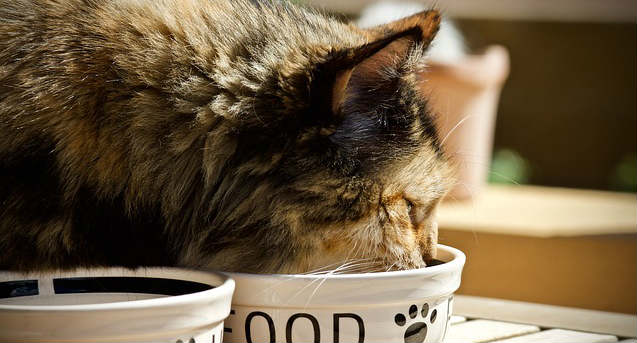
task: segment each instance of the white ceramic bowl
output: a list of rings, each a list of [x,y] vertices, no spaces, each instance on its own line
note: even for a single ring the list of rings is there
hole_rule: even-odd
[[[170,268],[151,268],[132,270],[117,268],[105,268],[43,274],[20,274],[4,272],[0,273],[0,342],[140,342],[167,343],[222,342],[223,322],[230,312],[231,299],[234,288],[234,281],[221,274]]]
[[[397,342],[441,342],[446,332],[452,309],[452,295],[460,285],[461,273],[466,258],[461,251],[439,244],[437,258],[446,263],[440,265],[413,270],[362,274],[322,275],[269,275],[228,273],[237,283],[230,316],[226,319],[225,342],[293,342],[297,343],[320,342],[376,342],[380,343]]]

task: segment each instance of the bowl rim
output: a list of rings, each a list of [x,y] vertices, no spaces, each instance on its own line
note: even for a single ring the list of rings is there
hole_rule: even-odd
[[[9,311],[21,311],[30,312],[34,311],[57,312],[111,311],[122,310],[147,309],[165,307],[198,306],[217,300],[232,296],[235,288],[235,281],[221,272],[205,271],[182,268],[156,267],[139,268],[134,270],[118,267],[106,267],[104,268],[96,268],[80,269],[73,271],[63,271],[44,273],[17,273],[4,271],[5,276],[44,279],[44,278],[73,277],[125,276],[159,278],[168,278],[200,282],[210,285],[211,289],[187,294],[147,299],[101,303],[61,305],[32,305],[0,304],[0,312]],[[0,279],[4,281],[5,277]]]
[[[264,280],[306,280],[310,281],[315,280],[357,280],[396,279],[408,277],[416,277],[431,276],[447,272],[455,271],[460,269],[464,266],[466,259],[465,253],[455,248],[445,245],[437,244],[438,253],[443,252],[451,255],[451,260],[439,265],[414,269],[398,271],[378,272],[343,274],[259,274],[235,272],[224,272],[231,278],[235,279],[240,278],[255,281]]]

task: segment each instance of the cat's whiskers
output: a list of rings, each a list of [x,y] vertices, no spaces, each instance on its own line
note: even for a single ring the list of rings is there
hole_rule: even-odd
[[[334,273],[332,274],[342,274],[356,272],[366,273],[375,271],[374,267],[378,267],[378,266],[382,265],[382,262],[375,260],[376,261],[371,261],[364,263],[356,263],[341,269]]]
[[[313,270],[307,271],[298,275],[306,275],[310,276],[315,275],[325,275],[326,278],[328,275],[332,275],[340,271],[347,271],[350,266],[362,265],[364,263],[368,261],[373,260],[372,258],[368,258],[364,259],[346,259],[345,262],[337,262],[322,266]],[[290,299],[292,299],[303,293],[304,290],[312,285],[325,279],[325,278],[318,278],[311,281],[306,285],[294,294]],[[270,289],[277,287],[284,283],[295,279],[295,277],[291,275],[273,284],[269,287],[263,290],[265,292]],[[336,268],[332,269],[329,268],[335,265],[339,265]]]
[[[310,270],[299,274],[304,275],[314,275],[318,273],[323,273],[321,272],[329,271],[331,266],[339,265],[342,262],[337,262],[319,267],[315,269]]]
[[[474,164],[480,166],[485,166],[488,168],[487,173],[495,175],[501,177],[512,183],[516,185],[521,185],[518,181],[508,177],[507,176],[491,170],[491,164],[490,162],[484,163],[479,161],[463,159],[461,163],[469,163]],[[459,155],[465,157],[467,156],[472,157],[476,157],[477,160],[482,160],[481,158],[476,155],[466,153],[458,152],[453,152],[455,153],[450,153],[447,155],[456,156],[454,155]]]
[[[396,266],[396,262],[392,263],[385,271],[385,272],[389,272],[393,268]]]
[[[317,282],[318,282],[323,279],[319,278],[318,278],[311,281],[306,285],[299,290],[293,295],[288,299],[291,300],[295,298],[300,295],[303,291]],[[307,306],[309,301],[307,302],[306,302],[305,306]]]
[[[367,258],[365,259],[355,259],[345,260],[345,262],[341,262],[335,263],[319,268],[317,272],[312,272],[304,273],[304,275],[323,275],[327,273],[333,273],[337,271],[346,270],[351,267],[355,266],[359,264],[368,263],[373,263],[375,259],[371,258]],[[338,267],[331,269],[326,268],[334,265],[338,265]]]
[[[305,306],[307,306],[318,290],[323,284],[329,276],[355,272],[373,272],[372,267],[381,265],[382,261],[376,258],[364,258],[360,259],[348,259],[343,262],[337,262],[322,266],[314,270],[299,274],[300,275],[315,276],[322,276],[311,281],[300,289],[288,299],[291,300],[302,294],[305,290],[318,282],[319,283],[306,302]],[[295,276],[291,275],[283,279],[262,290],[265,293],[273,288],[280,287],[282,284],[295,279]],[[328,269],[335,265],[339,265],[335,269]]]
[[[320,288],[327,280],[329,276],[350,272],[354,270],[359,272],[363,272],[367,273],[377,271],[382,271],[382,260],[378,259],[366,259],[367,261],[355,260],[345,263],[338,267],[322,275],[323,277],[312,281],[299,292],[299,293],[303,291],[306,287],[314,283],[315,281],[320,280],[319,284],[317,286],[309,297],[305,304],[306,308],[307,307]],[[394,262],[387,271],[395,266]],[[372,269],[376,266],[376,270]],[[361,268],[360,270],[356,268]]]
[[[333,275],[339,270],[345,267],[346,266],[357,262],[355,261],[350,261],[352,262],[347,262],[326,274],[321,278],[316,280],[321,280],[317,286],[309,297],[305,304],[305,307],[307,307],[317,292],[318,290],[324,283],[327,280],[328,276]],[[314,282],[310,283],[311,284]]]
[[[293,295],[290,298],[290,300],[295,298],[302,293],[303,293],[303,291],[317,282],[319,282],[319,286],[314,290],[312,294],[309,298],[305,305],[306,307],[313,296],[318,288],[323,283],[327,276],[326,276],[322,278],[318,278],[311,281],[306,285],[299,290]],[[308,275],[324,275],[323,272],[318,272],[320,273],[305,274]],[[347,262],[347,263],[341,265],[335,269],[333,269],[336,270],[346,264],[351,262]],[[332,272],[333,270],[329,270],[325,275],[329,275],[329,272]],[[330,266],[336,264],[335,262],[334,264],[328,265]]]
[[[313,270],[308,271],[300,274],[305,275],[315,275],[321,273],[332,271],[341,267],[349,263],[356,262],[365,262],[363,261],[371,260],[373,258],[357,259],[351,259],[347,258],[343,261],[341,261],[322,266]],[[332,269],[328,268],[336,265],[338,265],[338,267],[334,269]]]
[[[441,141],[440,145],[443,145],[453,132],[462,125],[465,121],[473,116],[474,115],[467,115],[464,117],[455,124],[452,128],[445,136]]]

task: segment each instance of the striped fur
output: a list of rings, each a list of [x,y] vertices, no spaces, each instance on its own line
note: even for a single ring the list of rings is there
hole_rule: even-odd
[[[407,20],[364,31],[312,11],[277,1],[169,0],[0,0],[0,252],[0,269],[31,270],[116,265],[131,267],[158,265],[200,267],[249,272],[299,272],[352,258],[372,258],[387,266],[406,268],[421,266],[433,253],[436,235],[433,219],[434,207],[449,185],[449,175],[424,98],[418,93],[425,49],[436,30],[439,18],[435,12],[424,12]]]

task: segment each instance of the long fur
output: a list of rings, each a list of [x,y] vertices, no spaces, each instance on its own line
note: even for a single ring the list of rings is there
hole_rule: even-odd
[[[403,58],[382,58],[374,75],[353,75],[340,113],[329,111],[334,77],[354,50],[369,45],[374,39],[371,33],[280,1],[140,0],[0,0],[0,252],[0,269],[29,270],[111,265],[133,266],[172,265],[258,272],[299,272],[353,255],[371,257],[406,267],[420,266],[423,239],[436,242],[431,229],[416,229],[402,200],[407,189],[419,185],[413,203],[420,208],[431,208],[446,190],[448,175],[429,113],[416,85],[426,42],[410,45]]]

